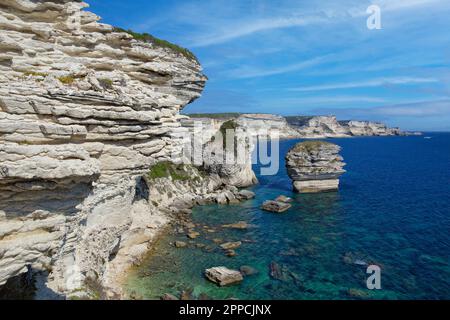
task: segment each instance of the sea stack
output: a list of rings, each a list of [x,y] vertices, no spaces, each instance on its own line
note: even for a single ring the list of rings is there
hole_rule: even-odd
[[[339,153],[341,149],[338,145],[332,143],[321,141],[307,141],[296,144],[288,153],[286,157],[286,163],[288,174],[293,181],[293,185],[295,190],[300,193],[313,193],[331,191],[336,191],[339,187],[339,177],[346,172],[343,168],[345,164],[342,157]]]

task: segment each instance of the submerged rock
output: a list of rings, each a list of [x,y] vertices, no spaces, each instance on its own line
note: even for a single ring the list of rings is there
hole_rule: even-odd
[[[247,266],[245,265],[240,267],[240,271],[242,275],[247,276],[258,274],[259,272],[258,270],[250,266]]]
[[[191,231],[193,232],[189,232],[187,235],[187,237],[191,239],[195,239],[200,236],[200,233],[195,231]]]
[[[284,212],[292,207],[292,205],[287,203],[283,202],[268,200],[264,202],[261,208],[262,210],[273,212],[280,213]]]
[[[191,289],[185,289],[187,290],[183,290],[180,295],[180,300],[193,300],[192,298],[192,294],[193,290]]]
[[[277,262],[273,261],[272,261],[269,266],[269,273],[272,278],[276,280],[284,281],[288,281],[289,279],[288,270],[284,267],[283,269]]]
[[[247,222],[243,221],[239,221],[239,222],[231,224],[222,225],[223,228],[240,229],[245,229],[249,228],[249,224]]]
[[[187,245],[185,242],[181,241],[175,241],[174,246],[177,248],[183,248],[187,246]]]
[[[225,255],[229,257],[233,257],[237,255],[236,251],[231,249],[230,250],[226,250]]]
[[[229,242],[221,244],[220,247],[225,250],[230,250],[235,249],[241,246],[242,242],[238,241],[239,242]]]
[[[293,181],[294,188],[297,192],[304,193],[313,193],[327,191],[334,191],[339,189],[339,177],[346,172],[343,168],[345,164],[339,153],[341,149],[339,146],[332,143],[321,141],[307,141],[296,144],[289,152],[286,157],[286,165],[288,170],[288,174]]]
[[[242,274],[238,271],[229,269],[225,267],[221,266],[222,267],[215,267],[208,269],[205,270],[205,276],[211,281],[218,284],[218,285],[223,286],[229,285],[235,283],[242,282],[243,278]]]
[[[161,298],[161,300],[170,301],[180,300],[177,297],[171,294],[165,293]]]

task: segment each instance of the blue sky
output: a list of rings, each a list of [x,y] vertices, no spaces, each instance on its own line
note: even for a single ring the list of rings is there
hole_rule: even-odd
[[[114,0],[87,0],[91,10],[103,18],[103,22],[141,32],[146,32],[188,48],[197,55],[209,80],[203,96],[186,108],[184,112],[256,112],[292,115],[334,114],[340,119],[378,120],[410,130],[450,131],[450,0],[361,0],[320,1],[300,0],[136,0],[132,1]],[[373,3],[381,8],[382,30],[368,30],[366,23],[368,16],[366,10]]]

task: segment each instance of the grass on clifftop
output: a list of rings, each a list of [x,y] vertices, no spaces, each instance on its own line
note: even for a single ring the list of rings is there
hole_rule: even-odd
[[[224,119],[233,118],[233,119],[237,118],[242,114],[240,113],[235,112],[231,112],[229,113],[200,113],[186,114],[186,116],[188,116],[191,118],[201,118],[220,119]]]
[[[194,61],[199,62],[196,56],[189,50],[172,43],[168,42],[168,41],[157,38],[147,33],[139,33],[134,31],[130,29],[126,30],[118,27],[114,27],[114,32],[122,32],[127,33],[135,39],[139,41],[150,43],[157,47],[166,48],[184,56],[189,59]]]
[[[308,151],[316,149],[321,147],[322,146],[331,146],[335,144],[329,142],[323,141],[314,140],[312,141],[305,141],[297,144],[293,149],[296,152],[305,150]]]
[[[186,172],[184,166],[181,164],[175,164],[171,162],[167,161],[163,161],[158,163],[151,167],[150,171],[147,176],[150,179],[167,178],[171,177],[172,180],[181,181],[185,181],[191,178],[188,172]]]

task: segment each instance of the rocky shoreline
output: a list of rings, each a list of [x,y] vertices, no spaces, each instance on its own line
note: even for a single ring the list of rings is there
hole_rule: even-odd
[[[239,203],[252,197],[251,192],[240,189],[258,182],[252,169],[251,156],[254,146],[251,137],[259,136],[266,132],[279,138],[305,138],[403,134],[397,129],[389,129],[380,124],[355,122],[339,123],[335,117],[287,118],[271,115],[249,114],[226,120],[202,119],[206,125],[199,138],[193,138],[193,119],[179,114],[183,108],[201,96],[207,80],[197,59],[185,49],[174,46],[162,46],[161,42],[143,41],[134,34],[99,22],[99,17],[85,9],[87,4],[79,0],[50,1],[10,0],[0,6],[0,169],[0,286],[12,284],[19,277],[38,278],[36,297],[91,298],[100,290],[108,300],[124,298],[121,281],[128,268],[140,263],[155,241],[172,222],[189,223],[187,218],[195,205]],[[229,155],[215,135],[230,127],[243,133],[232,136],[235,144],[242,147],[238,152],[235,148],[232,156],[243,156],[241,163],[225,164],[221,161]],[[204,150],[200,162],[183,154],[187,139],[188,144],[198,143]],[[194,238],[196,231],[184,226]]]

